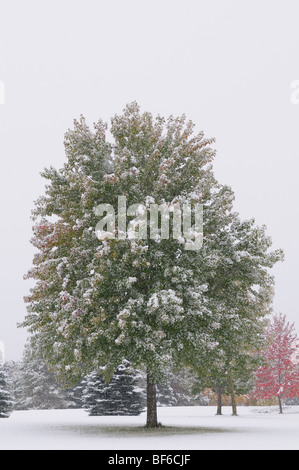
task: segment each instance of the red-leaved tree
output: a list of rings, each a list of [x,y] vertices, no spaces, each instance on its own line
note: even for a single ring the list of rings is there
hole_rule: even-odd
[[[277,396],[279,404],[279,408],[281,415],[283,412],[282,404],[284,399],[299,396],[299,372],[298,368],[292,359],[298,349],[297,342],[297,336],[294,330],[294,325],[287,322],[285,315],[280,314],[275,316],[266,333],[266,341],[267,347],[259,353],[264,361],[264,365],[259,368],[256,373],[256,387],[253,396],[258,399],[270,399]]]

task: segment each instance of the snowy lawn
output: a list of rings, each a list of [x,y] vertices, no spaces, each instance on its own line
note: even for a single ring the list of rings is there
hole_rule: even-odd
[[[163,450],[224,449],[299,450],[299,407],[286,408],[284,415],[278,415],[277,408],[273,409],[258,407],[239,407],[239,417],[232,417],[230,408],[224,407],[224,416],[215,416],[215,407],[174,407],[172,408],[159,408],[159,419],[164,426],[156,431],[144,429],[145,413],[138,417],[89,417],[83,410],[34,411],[14,412],[10,418],[0,420],[0,450],[37,450],[41,449],[90,450],[102,449],[107,450]]]

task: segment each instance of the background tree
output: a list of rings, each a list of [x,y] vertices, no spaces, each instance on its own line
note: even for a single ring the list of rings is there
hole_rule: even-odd
[[[173,386],[174,375],[172,371],[168,370],[169,371],[165,371],[165,375],[163,381],[159,381],[161,382],[157,385],[157,406],[162,407],[167,407],[176,406],[177,402]]]
[[[176,406],[194,406],[194,399],[193,388],[196,378],[193,372],[188,368],[182,368],[181,370],[172,372],[171,377],[171,384],[176,402]]]
[[[68,408],[75,409],[80,409],[84,408],[84,393],[86,386],[86,377],[85,377],[80,380],[78,384],[71,388],[66,390],[67,397],[69,398]]]
[[[214,392],[217,397],[217,415],[222,415],[223,395],[228,395],[228,385],[226,369],[223,363],[216,364],[215,362],[206,367],[201,366],[199,373],[193,386],[193,393],[197,395],[198,394],[202,394],[206,389],[210,389]]]
[[[296,366],[292,361],[292,357],[298,348],[297,337],[293,324],[288,323],[285,315],[280,314],[274,316],[272,322],[267,331],[266,340],[267,338],[267,344],[266,348],[259,352],[265,364],[259,368],[256,373],[256,388],[254,392],[254,398],[261,399],[270,399],[277,396],[279,406],[279,410],[282,415],[283,411],[283,400],[289,398],[294,398],[299,395],[299,372]]]
[[[263,345],[267,314],[271,313],[274,282],[274,278],[269,274],[269,270],[275,263],[283,258],[283,254],[280,250],[269,252],[272,243],[270,238],[266,235],[265,227],[256,227],[254,220],[242,222],[235,214],[232,223],[218,234],[217,241],[212,257],[207,256],[207,270],[208,288],[207,293],[210,297],[213,320],[209,323],[217,346],[207,357],[193,357],[193,366],[199,377],[196,387],[202,390],[203,387],[212,388],[218,397],[218,414],[221,414],[222,394],[229,394],[231,398],[233,415],[237,415],[236,396],[240,394],[248,393],[253,385],[253,373],[258,366],[258,360],[255,354]]]
[[[128,415],[138,416],[144,409],[144,394],[138,385],[138,377],[130,372],[130,364],[125,359],[117,369],[110,382],[106,383],[101,375],[96,371],[89,375],[85,379],[85,389],[83,395],[84,408],[88,411],[90,416],[117,415],[130,416]]]
[[[13,408],[13,403],[8,385],[8,381],[6,372],[5,371],[3,366],[1,366],[0,371],[0,418],[9,418]]]
[[[38,410],[59,409],[65,409],[72,406],[71,395],[58,384],[53,373],[49,372],[42,358],[36,358],[32,356],[32,352],[27,344],[24,352],[23,359],[18,366],[18,372],[12,375],[12,385],[14,392],[15,409],[19,410],[40,409]]]

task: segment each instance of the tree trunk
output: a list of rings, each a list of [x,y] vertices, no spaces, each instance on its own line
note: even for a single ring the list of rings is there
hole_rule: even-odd
[[[152,377],[151,376],[149,372],[147,375],[147,420],[146,427],[151,428],[155,428],[159,427],[159,425],[157,417],[157,407],[156,388],[156,384]]]
[[[282,414],[283,414],[283,410],[281,396],[278,396],[279,409],[279,413]]]
[[[217,392],[217,415],[222,415],[222,394],[221,392]]]
[[[237,410],[236,397],[235,393],[232,379],[231,372],[230,370],[227,371],[229,388],[231,399],[232,411],[232,415],[235,416],[237,416]]]

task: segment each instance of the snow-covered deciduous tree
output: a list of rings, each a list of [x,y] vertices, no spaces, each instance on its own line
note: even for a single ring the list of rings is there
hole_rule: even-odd
[[[217,246],[210,250],[211,255],[207,254],[206,261],[208,288],[207,293],[210,297],[210,311],[206,319],[210,318],[209,327],[217,346],[205,356],[189,358],[199,377],[198,386],[212,388],[218,396],[218,414],[221,414],[221,396],[225,393],[231,396],[233,414],[237,415],[236,400],[236,395],[247,393],[253,385],[253,373],[259,364],[255,354],[261,347],[263,343],[265,327],[265,317],[271,312],[274,283],[274,278],[270,275],[269,270],[275,263],[283,258],[283,254],[280,250],[271,252],[271,240],[266,234],[265,227],[257,227],[253,220],[242,222],[235,213],[232,223],[217,235]]]
[[[90,416],[115,415],[124,416],[129,415],[138,416],[144,409],[145,404],[143,391],[139,388],[138,381],[138,376],[130,371],[130,365],[128,361],[124,360],[117,369],[109,383],[106,383],[98,371],[93,372],[84,379],[85,387],[83,394],[83,398],[84,408],[88,411]]]
[[[13,408],[13,403],[8,385],[8,381],[6,372],[5,371],[3,366],[1,366],[0,371],[0,418],[9,418]]]
[[[223,363],[212,362],[204,367],[202,363],[201,367],[198,370],[198,375],[193,387],[193,393],[198,394],[203,393],[206,389],[210,389],[216,394],[217,398],[217,415],[222,415],[222,403],[223,395],[228,394],[228,389],[227,372],[225,367]]]
[[[294,398],[299,395],[299,373],[298,369],[292,360],[292,358],[297,349],[297,336],[295,332],[294,324],[290,324],[287,320],[286,316],[282,314],[276,314],[267,330],[266,341],[267,347],[260,351],[260,355],[265,363],[256,371],[256,388],[254,393],[254,397],[260,399],[270,399],[274,397],[278,399],[280,413],[283,414],[283,400],[289,398]]]
[[[110,131],[114,142],[110,144],[106,138],[107,126],[100,120],[91,132],[83,116],[66,135],[65,144],[67,161],[60,171],[51,168],[42,174],[48,181],[45,195],[38,200],[33,214],[35,222],[32,244],[37,250],[28,278],[35,279],[36,284],[27,298],[28,314],[23,325],[29,329],[35,348],[62,381],[77,383],[84,375],[104,367],[104,378],[110,380],[122,359],[128,359],[135,369],[147,369],[147,426],[158,427],[156,386],[163,376],[165,370],[187,366],[199,358],[205,358],[218,348],[221,335],[227,335],[223,342],[229,343],[228,331],[238,328],[240,336],[247,318],[245,313],[249,295],[260,301],[263,295],[262,289],[253,290],[253,278],[260,287],[260,277],[266,278],[264,261],[259,263],[269,244],[263,231],[253,227],[253,222],[248,223],[252,237],[247,240],[246,225],[236,222],[236,216],[232,214],[233,194],[230,188],[220,185],[213,175],[212,164],[215,153],[211,146],[215,140],[205,138],[203,132],[194,133],[194,124],[184,117],[154,118],[149,112],[141,113],[138,104],[132,103],[126,107],[123,113],[112,118]],[[117,208],[119,196],[126,196],[127,205],[143,204],[149,216],[151,205],[204,205],[204,241],[202,251],[185,250],[187,239],[182,236],[163,239],[161,226],[153,239],[132,239],[121,236],[116,227],[111,239],[99,241],[94,230],[99,222],[96,209],[101,202]],[[271,267],[280,255],[267,256],[266,267]],[[244,309],[237,310],[237,302],[244,302]],[[233,276],[233,267],[237,269],[237,276]],[[227,245],[234,255],[227,253]],[[250,250],[256,250],[256,258]]]
[[[202,367],[198,372],[198,376],[193,389],[194,393],[198,393],[200,394],[207,389],[211,389],[214,393],[217,400],[217,415],[222,415],[223,398],[230,397],[233,415],[237,415],[237,396],[246,395],[252,391],[254,387],[254,379],[252,371],[254,363],[247,364],[243,360],[243,362],[231,364],[230,369],[227,368],[225,361],[211,363],[206,367]]]

